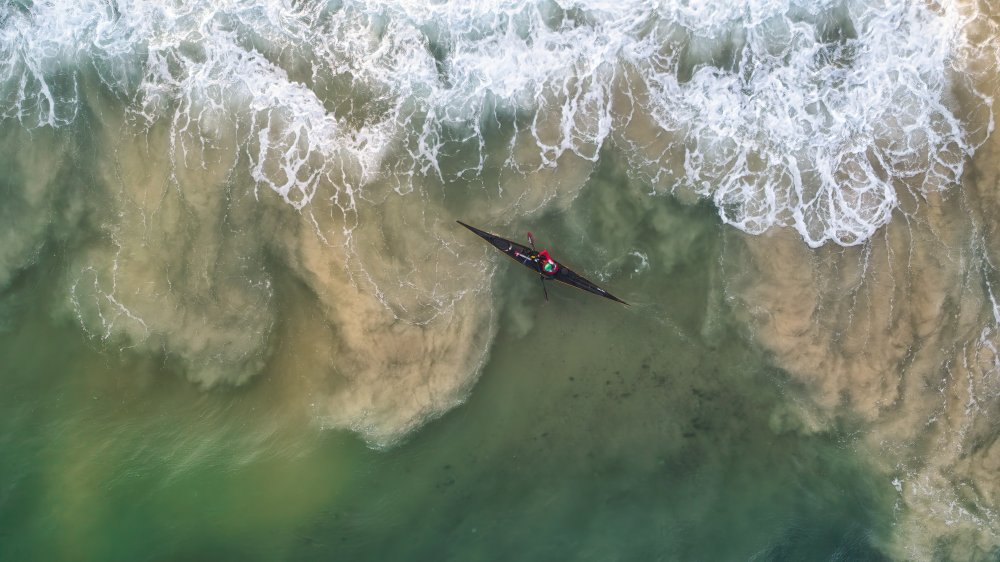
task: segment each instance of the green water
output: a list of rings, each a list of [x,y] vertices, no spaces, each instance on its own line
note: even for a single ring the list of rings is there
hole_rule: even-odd
[[[871,471],[854,447],[860,435],[850,429],[813,433],[797,414],[798,392],[729,317],[720,255],[729,235],[708,206],[687,206],[665,198],[634,197],[612,163],[605,162],[568,211],[548,214],[531,225],[538,239],[581,270],[611,273],[612,291],[635,304],[630,309],[563,287],[549,287],[550,303],[544,303],[537,280],[498,255],[494,302],[498,328],[484,368],[467,401],[388,450],[371,450],[350,432],[318,429],[302,411],[290,410],[280,397],[293,378],[268,370],[245,387],[202,391],[179,376],[165,360],[107,348],[85,337],[61,305],[58,282],[65,249],[50,243],[33,266],[19,275],[0,299],[0,460],[0,560],[879,560],[878,547],[891,528],[895,495],[888,476]],[[633,250],[648,257],[648,268],[636,257],[611,258]],[[294,303],[294,288],[281,297]]]

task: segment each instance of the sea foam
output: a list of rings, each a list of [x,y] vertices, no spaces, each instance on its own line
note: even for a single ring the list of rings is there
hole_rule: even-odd
[[[63,127],[77,118],[80,74],[92,68],[111,93],[131,101],[132,111],[151,120],[170,119],[178,131],[209,138],[217,120],[242,120],[241,141],[252,157],[255,181],[300,209],[320,194],[350,213],[363,187],[390,169],[402,194],[413,189],[411,177],[433,175],[446,182],[469,180],[495,165],[525,172],[556,165],[567,152],[593,162],[606,146],[625,150],[637,172],[663,191],[687,190],[714,202],[723,221],[754,235],[775,226],[792,226],[809,245],[862,243],[890,219],[902,190],[920,196],[955,185],[963,170],[963,161],[974,148],[955,112],[948,91],[956,55],[965,45],[960,10],[949,5],[935,10],[918,3],[829,0],[817,3],[769,1],[686,3],[496,1],[472,5],[393,2],[298,3],[39,3],[23,9],[9,8],[0,27],[2,115],[27,127]],[[492,121],[513,136],[506,147],[492,146],[482,129]],[[454,171],[444,163],[450,155],[471,149],[478,155]],[[494,164],[487,153],[500,150],[508,155]],[[650,128],[629,127],[632,120],[651,122]]]

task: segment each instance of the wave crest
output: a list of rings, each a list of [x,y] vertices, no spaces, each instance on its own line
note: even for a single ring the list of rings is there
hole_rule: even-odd
[[[134,111],[150,120],[170,118],[177,130],[208,139],[218,120],[236,120],[258,184],[300,209],[321,192],[351,214],[360,189],[391,172],[400,193],[411,193],[418,178],[472,182],[504,168],[522,174],[557,166],[564,153],[594,162],[604,147],[617,146],[629,155],[635,170],[662,191],[694,193],[714,201],[724,222],[755,235],[775,226],[792,226],[810,246],[860,244],[889,220],[902,192],[919,198],[955,184],[975,144],[957,117],[948,90],[955,85],[950,68],[970,43],[962,33],[970,20],[958,8],[830,0],[817,4],[771,1],[699,4],[669,3],[652,10],[644,3],[499,1],[475,6],[395,4],[391,2],[293,5],[191,4],[170,9],[150,3],[39,4],[7,16],[2,26],[0,82],[6,102],[2,114],[29,127],[66,125],[75,119],[79,106],[80,67],[94,67],[109,91],[132,101]]]

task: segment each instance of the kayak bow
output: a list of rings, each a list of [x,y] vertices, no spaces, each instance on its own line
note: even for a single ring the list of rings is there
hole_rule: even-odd
[[[545,274],[540,264],[534,257],[538,254],[528,247],[473,227],[460,221],[456,221],[516,261],[541,275],[545,279],[552,279],[588,292],[628,306],[626,302],[620,299],[558,262],[558,268],[554,274]]]

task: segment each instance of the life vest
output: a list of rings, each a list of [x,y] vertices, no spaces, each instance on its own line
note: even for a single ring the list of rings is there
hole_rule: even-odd
[[[542,250],[539,254],[539,257],[541,260],[542,271],[548,275],[553,275],[557,272],[559,267],[557,263],[552,259],[546,250]]]

